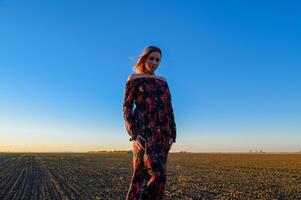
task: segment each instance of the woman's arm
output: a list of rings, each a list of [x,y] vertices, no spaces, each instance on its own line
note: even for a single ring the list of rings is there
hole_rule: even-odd
[[[174,116],[174,112],[173,110],[171,94],[167,83],[166,81],[167,87],[168,99],[167,106],[168,114],[170,119],[170,123],[169,125],[171,133],[170,133],[172,138],[175,144],[176,140],[176,125]]]
[[[133,112],[133,108],[135,96],[135,92],[134,88],[133,79],[129,79],[131,78],[129,77],[126,84],[124,93],[123,106],[123,116],[125,121],[126,129],[130,137],[130,141],[134,140],[139,134],[135,126],[134,116]]]

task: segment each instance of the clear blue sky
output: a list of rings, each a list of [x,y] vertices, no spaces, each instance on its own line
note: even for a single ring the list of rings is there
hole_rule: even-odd
[[[29,0],[25,1],[9,0],[1,0],[0,8],[0,151],[83,151],[103,149],[131,149],[133,144],[129,142],[122,115],[122,103],[126,79],[131,72],[135,61],[130,58],[138,56],[146,45],[156,45],[163,50],[163,59],[156,73],[166,78],[170,85],[177,128],[177,142],[171,151],[186,151],[201,152],[262,150],[267,151],[301,151],[301,55],[301,18],[299,1],[196,1],[192,0],[180,1],[98,1],[94,0],[88,1],[70,0],[50,1]]]

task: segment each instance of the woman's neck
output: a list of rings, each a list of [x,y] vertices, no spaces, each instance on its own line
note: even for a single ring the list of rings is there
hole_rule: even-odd
[[[140,72],[137,74],[150,75],[156,75],[154,73],[144,72]]]

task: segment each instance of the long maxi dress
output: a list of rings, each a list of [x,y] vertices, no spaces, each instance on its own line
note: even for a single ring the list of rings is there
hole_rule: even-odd
[[[140,73],[130,75],[126,83],[123,102],[123,114],[127,131],[130,137],[130,141],[133,141],[133,173],[126,199],[129,200],[162,200],[166,181],[166,167],[167,157],[170,149],[168,143],[172,138],[175,143],[176,139],[176,127],[173,110],[171,96],[168,84],[165,78],[155,75],[141,74]],[[144,149],[140,148],[135,140],[138,135],[142,136],[146,140]]]

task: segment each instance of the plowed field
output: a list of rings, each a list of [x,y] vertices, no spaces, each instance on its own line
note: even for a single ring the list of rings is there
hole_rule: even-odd
[[[167,171],[167,181],[164,199],[170,200],[175,199],[301,199],[301,154],[270,154],[266,153],[238,154],[170,153],[168,158]],[[103,153],[99,154],[77,153],[33,153],[29,154],[15,153],[0,153],[0,200],[7,200],[24,200],[47,199],[51,200],[62,199],[125,199],[132,175],[132,154],[122,153]]]

